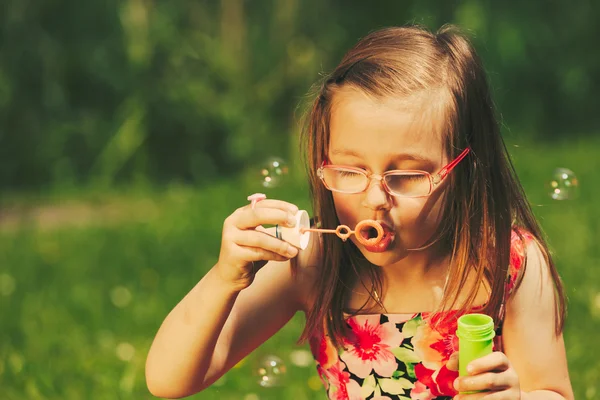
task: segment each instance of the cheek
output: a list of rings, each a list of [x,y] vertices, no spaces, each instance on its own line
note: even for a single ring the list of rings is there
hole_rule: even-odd
[[[427,199],[401,199],[395,207],[395,213],[400,224],[402,226],[406,227],[416,225],[421,225],[427,222],[431,217],[433,210],[434,209],[428,210],[426,206],[427,204]]]
[[[421,228],[437,226],[442,210],[445,191],[440,190],[435,192],[430,196],[426,198],[402,199],[395,199],[392,208],[391,213],[395,223],[405,227],[417,225]],[[333,198],[336,210],[337,217],[341,224],[352,226],[358,222],[361,205],[360,196],[352,196],[334,193]]]
[[[356,200],[349,196],[337,193],[334,193],[333,196],[334,203],[335,205],[336,213],[341,224],[352,225],[356,220],[355,214],[357,209],[358,211],[360,204]]]
[[[430,227],[439,225],[439,219],[443,210],[444,200],[445,196],[443,191],[433,192],[433,194],[427,198],[421,200],[417,206],[415,206],[415,211],[418,207],[418,211],[413,214],[415,223],[416,222]]]

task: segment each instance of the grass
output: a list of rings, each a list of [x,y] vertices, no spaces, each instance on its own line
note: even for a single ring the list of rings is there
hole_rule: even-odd
[[[198,190],[181,187],[172,187],[159,192],[152,191],[64,197],[53,195],[43,200],[14,196],[2,205],[13,214],[0,220],[0,391],[1,399],[150,399],[144,380],[144,360],[153,336],[166,314],[216,261],[220,243],[220,232],[224,218],[245,202],[247,193],[264,190],[255,178],[247,176],[238,181],[228,181]],[[566,285],[570,303],[565,338],[572,382],[578,399],[593,399],[600,395],[597,383],[600,379],[600,345],[595,338],[600,329],[600,249],[595,243],[600,234],[600,214],[595,201],[600,195],[597,176],[600,142],[593,138],[574,143],[510,145],[510,150],[523,183],[552,247],[558,267]],[[326,397],[312,364],[308,367],[295,366],[291,361],[293,351],[308,348],[294,345],[305,321],[298,314],[289,324],[210,388],[192,398],[207,399],[321,399]],[[576,173],[580,183],[578,199],[554,202],[548,197],[546,185],[555,167],[568,167]],[[258,363],[267,354],[282,358],[287,370],[281,387],[263,388],[257,382]],[[268,196],[293,202],[309,210],[309,200],[299,176],[293,175],[277,189],[267,189]],[[37,212],[40,206],[52,211],[48,214]]]

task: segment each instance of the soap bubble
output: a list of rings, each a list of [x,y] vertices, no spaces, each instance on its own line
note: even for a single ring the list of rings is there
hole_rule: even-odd
[[[557,200],[563,200],[574,199],[577,195],[579,182],[573,171],[566,168],[556,168],[553,172],[552,178],[549,184],[549,194],[552,199]]]
[[[272,188],[278,186],[287,174],[288,174],[289,170],[287,164],[282,158],[272,157],[267,160],[262,166],[260,171],[261,181],[262,185],[266,188]]]
[[[257,374],[259,379],[258,382],[262,387],[272,387],[281,385],[283,379],[286,372],[286,367],[282,360],[278,357],[273,355],[269,355],[260,359],[257,370]]]

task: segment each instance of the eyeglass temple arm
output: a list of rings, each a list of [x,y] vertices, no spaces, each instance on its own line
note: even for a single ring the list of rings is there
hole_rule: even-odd
[[[470,151],[470,147],[466,147],[460,154],[460,155],[446,166],[440,170],[438,174],[439,178],[440,181],[446,177],[453,169]]]

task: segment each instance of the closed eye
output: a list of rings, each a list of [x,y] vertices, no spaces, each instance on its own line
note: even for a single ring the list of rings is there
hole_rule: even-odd
[[[358,175],[360,175],[361,174],[355,171],[339,170],[336,172],[342,177],[354,177]]]

